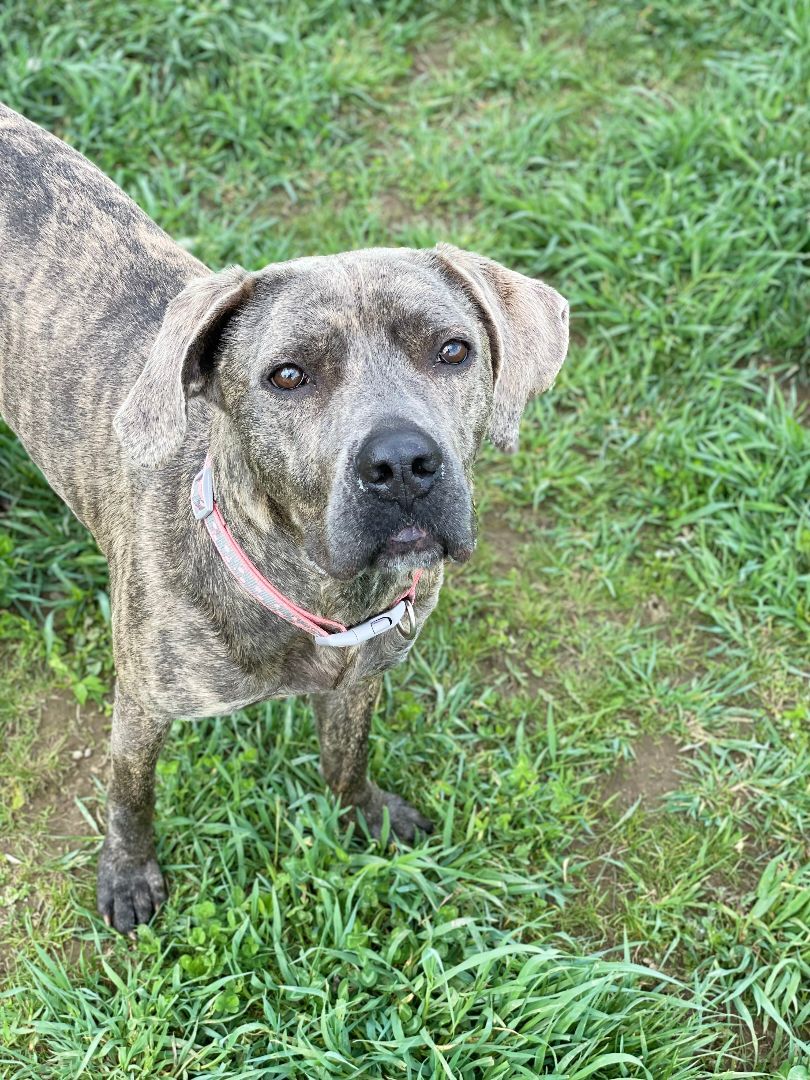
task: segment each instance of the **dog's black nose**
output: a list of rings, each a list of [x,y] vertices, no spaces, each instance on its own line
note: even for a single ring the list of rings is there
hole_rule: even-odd
[[[425,495],[431,490],[439,475],[442,463],[442,453],[435,440],[413,423],[400,423],[395,426],[376,430],[366,437],[359,449],[356,459],[357,472],[364,486],[380,498],[395,501],[408,506],[414,499]]]

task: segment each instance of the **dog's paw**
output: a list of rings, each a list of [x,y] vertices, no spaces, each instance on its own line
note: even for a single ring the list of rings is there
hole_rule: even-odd
[[[112,926],[121,933],[131,935],[139,924],[148,923],[166,898],[167,893],[162,873],[156,860],[152,857],[140,865],[125,859],[113,857],[102,851],[98,867],[97,907],[107,925]]]
[[[409,844],[413,843],[419,833],[430,835],[434,829],[433,823],[398,795],[380,789],[375,787],[372,798],[361,809],[372,835],[377,839],[381,838],[384,819],[384,807],[388,809],[391,832],[397,839]]]

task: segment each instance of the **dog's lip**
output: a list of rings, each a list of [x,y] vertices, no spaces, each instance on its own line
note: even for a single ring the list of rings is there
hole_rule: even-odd
[[[427,531],[415,525],[407,525],[401,529],[395,534],[389,538],[389,543],[404,544],[414,543],[424,539],[428,536]]]
[[[424,528],[413,525],[407,525],[388,538],[383,549],[383,554],[398,555],[430,551],[443,547],[439,541]]]

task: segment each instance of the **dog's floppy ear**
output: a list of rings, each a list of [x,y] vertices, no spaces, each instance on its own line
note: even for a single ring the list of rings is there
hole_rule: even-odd
[[[488,435],[503,450],[517,449],[520,419],[528,399],[550,388],[565,358],[568,345],[568,305],[564,298],[548,285],[510,270],[491,260],[441,242],[436,249],[445,265],[480,311],[488,332],[494,377],[493,407]]]
[[[160,330],[141,374],[114,418],[114,428],[128,457],[134,464],[144,467],[154,467],[163,463],[181,444],[186,430],[186,410],[188,398],[203,391],[205,383],[205,355],[227,318],[252,293],[255,276],[237,266],[231,266],[216,274],[191,280],[179,295],[168,304]]]

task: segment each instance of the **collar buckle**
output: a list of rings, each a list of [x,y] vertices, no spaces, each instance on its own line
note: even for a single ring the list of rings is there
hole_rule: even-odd
[[[340,647],[348,647],[357,645],[386,633],[401,623],[405,614],[409,612],[409,632],[404,636],[412,638],[415,627],[415,619],[413,615],[413,605],[409,599],[403,598],[391,608],[372,617],[342,632],[315,636],[314,643],[319,646]]]

